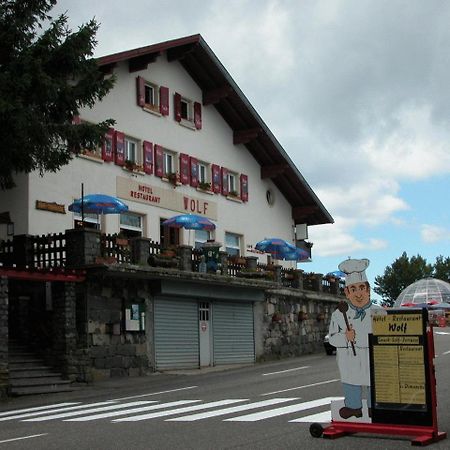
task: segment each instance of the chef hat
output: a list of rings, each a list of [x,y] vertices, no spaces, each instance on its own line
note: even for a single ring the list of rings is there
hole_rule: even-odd
[[[369,265],[370,261],[367,259],[347,259],[339,264],[338,269],[345,273],[345,280],[346,286],[357,283],[367,282],[365,270]]]

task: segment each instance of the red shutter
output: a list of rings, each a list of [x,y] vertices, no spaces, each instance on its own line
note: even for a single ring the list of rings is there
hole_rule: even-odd
[[[155,163],[155,175],[159,177],[163,177],[164,175],[163,162],[163,156],[164,158],[162,146],[156,144],[154,145]]]
[[[212,164],[212,191],[215,193],[220,193],[221,191],[221,179],[220,168],[217,164]]]
[[[110,128],[105,135],[102,145],[102,159],[107,162],[115,160],[114,159],[114,129]]]
[[[143,78],[139,76],[136,78],[137,98],[137,102],[138,106],[143,107],[145,106],[145,82]]]
[[[199,102],[195,102],[194,105],[194,120],[195,128],[197,129],[201,129],[202,127],[202,114],[201,105]]]
[[[240,177],[240,185],[241,199],[243,202],[247,202],[248,200],[248,176],[243,174],[241,174]]]
[[[228,183],[228,169],[227,169],[223,167],[221,169],[222,191],[222,194],[226,196],[227,195],[229,194]]]
[[[188,154],[180,154],[180,180],[182,184],[189,184],[190,180],[189,160],[190,161]]]
[[[199,183],[198,176],[198,161],[195,157],[190,157],[190,185],[194,187],[197,187]]]
[[[143,164],[144,172],[148,174],[152,174],[153,172],[153,145],[152,143],[147,141],[143,141]]]
[[[125,156],[125,137],[124,133],[117,131],[115,131],[115,163],[120,166],[124,166]]]
[[[79,115],[74,115],[72,118],[72,124],[77,125],[81,124],[81,119]]]
[[[160,111],[161,115],[166,116],[170,115],[169,114],[169,90],[167,87],[161,86],[160,89]]]
[[[181,122],[181,96],[179,93],[175,93],[174,96],[174,110],[175,120],[179,122]]]

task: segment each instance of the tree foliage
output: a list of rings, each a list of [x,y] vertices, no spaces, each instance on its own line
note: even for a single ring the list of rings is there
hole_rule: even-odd
[[[100,73],[92,55],[96,43],[95,36],[99,26],[94,19],[79,27],[78,31],[72,32],[67,26],[67,16],[63,14],[53,19],[48,13],[56,5],[56,0],[0,0],[0,189],[6,189],[14,187],[14,173],[28,173],[37,169],[42,174],[47,171],[56,171],[83,148],[92,148],[99,144],[112,120],[106,120],[98,124],[74,124],[73,119],[82,107],[92,107],[96,101],[101,100],[113,86],[113,79],[105,79]]]
[[[409,258],[405,251],[403,254],[393,262],[391,266],[386,267],[383,275],[375,278],[375,283],[374,291],[381,296],[385,305],[392,306],[399,295],[404,289],[414,282],[424,278],[432,276],[443,281],[450,282],[450,257],[438,256],[434,264],[428,264],[425,258],[419,255]]]

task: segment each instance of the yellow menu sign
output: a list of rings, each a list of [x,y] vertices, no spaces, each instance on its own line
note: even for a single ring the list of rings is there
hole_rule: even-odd
[[[372,320],[373,333],[375,340],[373,347],[373,356],[374,368],[373,372],[376,389],[376,402],[384,404],[421,405],[426,405],[426,386],[424,350],[421,338],[423,334],[423,318],[421,313],[409,314],[398,313],[381,316],[374,316]]]

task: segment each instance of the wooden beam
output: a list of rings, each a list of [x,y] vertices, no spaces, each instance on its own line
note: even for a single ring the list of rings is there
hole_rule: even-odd
[[[208,91],[203,91],[203,104],[204,106],[217,103],[228,96],[232,91],[232,90],[231,86],[226,85],[217,88],[206,90]]]
[[[277,176],[282,174],[289,168],[289,164],[273,164],[275,165],[266,166],[262,166],[261,169],[261,179],[271,178],[275,178]]]
[[[308,223],[307,218],[312,215],[319,211],[319,207],[317,205],[314,205],[310,206],[301,206],[293,207],[292,210],[292,217],[295,223]]]
[[[128,63],[129,65],[129,72],[133,72],[147,69],[148,65],[148,64],[156,62],[157,57],[162,53],[158,52],[154,52],[156,53],[152,53],[146,54],[129,59]]]
[[[241,144],[246,144],[252,141],[253,140],[257,139],[261,131],[261,128],[255,128],[251,129],[241,130],[234,131],[233,140],[234,145]]]
[[[182,59],[186,57],[188,54],[193,52],[198,44],[187,44],[185,45],[184,45],[168,49],[167,52],[167,58],[169,62]]]
[[[0,276],[18,280],[31,281],[52,281],[75,282],[84,282],[87,274],[83,271],[70,270],[64,271],[65,270],[53,272],[45,270],[23,269],[0,267]]]
[[[116,63],[110,63],[105,65],[99,66],[99,71],[104,75],[109,75],[113,74],[113,71],[116,66]]]

